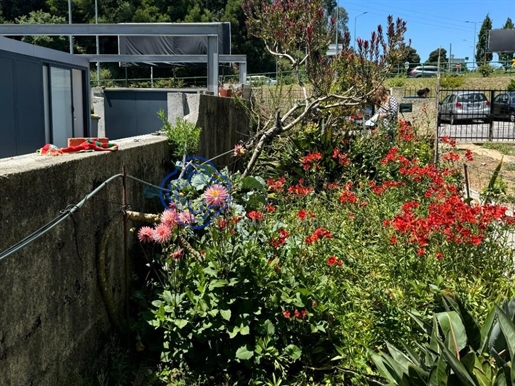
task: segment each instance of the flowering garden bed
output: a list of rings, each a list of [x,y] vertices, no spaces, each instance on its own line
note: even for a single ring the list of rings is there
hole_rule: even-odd
[[[495,302],[512,296],[513,255],[505,236],[515,223],[500,204],[468,204],[462,197],[462,164],[472,160],[471,152],[461,156],[455,152],[453,139],[445,139],[442,165],[438,168],[431,164],[432,152],[430,141],[422,137],[406,122],[401,122],[394,139],[379,130],[369,136],[348,138],[344,131],[323,136],[317,132],[304,129],[292,135],[295,147],[279,142],[280,152],[269,151],[256,175],[243,177],[240,173],[218,172],[207,163],[191,160],[182,171],[181,178],[171,181],[162,200],[167,207],[156,224],[140,228],[138,232],[145,260],[149,266],[147,322],[158,333],[160,345],[159,379],[166,384],[266,384],[386,384],[370,355],[383,349],[389,341],[396,346],[422,344],[428,337],[409,313],[414,313],[422,320],[429,320],[435,312],[443,311],[442,298],[446,296],[459,300],[472,317],[482,322]],[[153,346],[145,341],[147,329],[142,329],[139,333],[145,346]]]

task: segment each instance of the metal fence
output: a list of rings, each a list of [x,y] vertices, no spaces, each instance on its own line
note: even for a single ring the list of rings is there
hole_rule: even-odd
[[[502,141],[515,142],[515,92],[500,90],[441,89],[439,93],[437,132],[439,137],[448,136],[461,141],[483,142],[494,141]]]

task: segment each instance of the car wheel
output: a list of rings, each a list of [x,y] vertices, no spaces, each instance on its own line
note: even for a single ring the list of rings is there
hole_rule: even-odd
[[[456,119],[454,115],[452,114],[450,114],[449,119],[449,124],[452,125],[456,124]]]
[[[509,117],[510,121],[511,122],[515,122],[515,112],[511,112]]]

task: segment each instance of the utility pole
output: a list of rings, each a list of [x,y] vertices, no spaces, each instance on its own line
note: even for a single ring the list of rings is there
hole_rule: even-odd
[[[70,26],[72,23],[72,11],[71,0],[68,0],[68,5],[69,21]],[[73,35],[69,35],[69,48],[70,54],[73,54]]]

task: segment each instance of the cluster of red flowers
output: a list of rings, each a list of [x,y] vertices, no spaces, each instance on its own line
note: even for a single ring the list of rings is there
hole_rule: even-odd
[[[218,224],[219,228],[224,229],[225,229],[231,225],[233,225],[233,226],[238,223],[241,219],[241,217],[236,216],[229,219],[220,218],[218,221]],[[233,234],[235,233],[234,226],[231,230],[231,234]]]
[[[309,195],[313,190],[313,187],[307,187],[303,185],[304,183],[304,179],[300,179],[297,185],[293,185],[288,188],[288,192],[294,196],[301,197]]]
[[[406,236],[408,243],[420,246],[418,254],[424,255],[423,248],[427,247],[432,236],[443,234],[447,242],[459,244],[479,245],[485,238],[484,232],[492,222],[497,221],[513,222],[513,219],[506,216],[506,207],[497,205],[471,206],[465,203],[459,194],[453,194],[442,201],[431,203],[427,208],[427,213],[417,213],[420,204],[416,202],[407,202],[403,205],[401,213],[392,220],[386,220],[382,225],[394,227],[401,235]],[[393,237],[390,241],[393,245],[397,242],[397,238]]]
[[[407,166],[418,163],[417,162],[417,160],[415,160],[411,161],[404,156],[398,154],[399,152],[399,148],[397,147],[392,147],[385,156],[380,162],[384,165],[388,165],[390,162],[394,162],[399,161],[402,165]]]
[[[450,151],[449,152],[442,154],[442,159],[445,161],[457,161],[460,159],[460,155],[454,152]]]
[[[383,182],[379,185],[377,185],[375,181],[370,181],[369,185],[374,193],[379,196],[383,194],[386,190],[399,187],[400,186],[406,186],[405,182],[399,181],[388,181],[388,180]]]
[[[329,239],[333,237],[333,236],[327,229],[323,228],[317,228],[312,235],[308,236],[305,240],[305,242],[309,244],[313,243],[322,238],[327,238]]]
[[[315,169],[320,169],[320,165],[318,163],[322,158],[322,157],[321,153],[317,152],[313,152],[303,157],[301,157],[301,162],[303,165],[304,170],[310,170],[313,165],[317,168]]]
[[[358,198],[352,190],[351,191],[353,184],[351,183],[347,183],[344,187],[339,198],[339,200],[342,205],[348,203],[355,203],[360,202]]]
[[[439,140],[442,142],[448,144],[452,147],[456,147],[456,141],[455,139],[448,136],[444,136]]]
[[[277,248],[278,248],[284,244],[290,235],[284,228],[281,228],[278,233],[279,233],[278,237],[272,237],[272,238],[269,243],[272,247]]]
[[[310,218],[316,218],[316,214],[312,212],[307,212],[306,210],[302,209],[297,213],[297,217],[302,220],[304,220],[308,215],[309,217]]]
[[[342,261],[337,257],[333,255],[329,257],[327,261],[328,265],[332,266],[334,265],[341,266],[343,265],[343,261]]]
[[[275,180],[271,178],[267,180],[268,191],[269,190],[273,192],[281,193],[284,192],[284,187],[286,180],[287,179],[283,176]]]
[[[293,317],[295,318],[304,319],[308,314],[307,310],[305,309],[304,309],[300,311],[296,309],[295,309],[293,313]],[[290,319],[292,315],[290,311],[287,310],[283,312],[283,316],[288,319]]]
[[[348,157],[348,154],[344,153],[341,153],[339,148],[334,148],[332,156],[332,158],[337,159],[339,164],[343,166],[347,166],[350,165],[350,161]]]
[[[264,216],[263,213],[256,211],[255,212],[254,210],[247,213],[247,217],[251,219],[256,221],[260,221],[263,220]]]
[[[407,121],[401,120],[399,122],[398,137],[401,141],[402,140],[406,142],[415,142],[417,141],[417,137],[415,135],[413,126]]]

